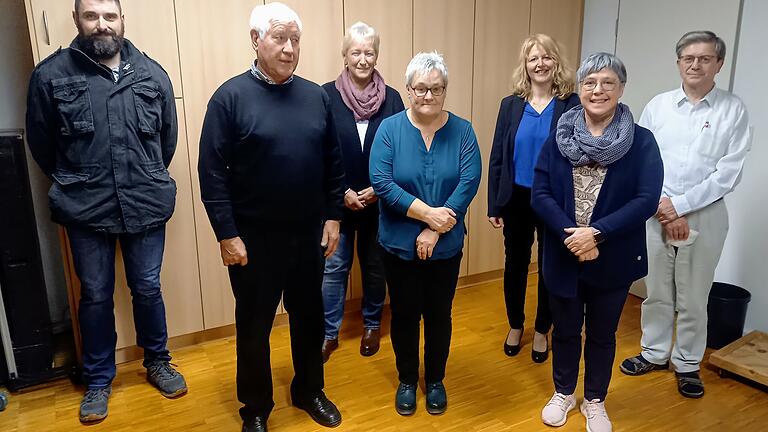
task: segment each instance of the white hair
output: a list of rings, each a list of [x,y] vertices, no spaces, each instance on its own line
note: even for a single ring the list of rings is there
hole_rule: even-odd
[[[409,63],[406,69],[405,77],[407,86],[410,86],[414,76],[428,74],[434,70],[438,70],[441,74],[446,87],[448,83],[448,70],[442,55],[436,51],[431,52],[421,52],[415,55]]]
[[[349,49],[354,42],[371,41],[372,43],[375,54],[378,55],[380,40],[379,34],[374,28],[363,22],[356,22],[349,28],[345,34],[342,45],[342,56],[346,56]]]
[[[250,17],[250,28],[258,32],[259,38],[263,39],[265,35],[270,29],[273,22],[284,23],[288,23],[295,22],[300,32],[302,31],[302,23],[297,13],[283,3],[275,2],[254,7]]]

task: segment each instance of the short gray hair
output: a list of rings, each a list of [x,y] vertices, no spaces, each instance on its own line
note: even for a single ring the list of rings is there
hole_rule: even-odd
[[[302,31],[302,23],[297,13],[283,3],[276,2],[254,7],[250,16],[250,28],[258,33],[260,39],[263,39],[265,35],[271,28],[273,22],[286,23],[295,22],[300,32]]]
[[[688,46],[695,43],[712,43],[715,45],[715,49],[718,59],[724,59],[726,54],[726,47],[725,42],[712,31],[698,30],[696,31],[691,31],[684,34],[676,44],[676,54],[678,58],[682,56],[682,51]]]
[[[410,87],[410,85],[415,75],[429,74],[434,70],[438,70],[441,74],[446,87],[448,83],[448,70],[442,55],[436,51],[431,52],[420,52],[414,56],[407,66],[405,75],[406,81],[406,85]]]
[[[344,36],[342,44],[342,56],[346,56],[349,49],[354,42],[367,41],[371,40],[375,54],[378,55],[379,53],[380,38],[378,33],[374,28],[363,22],[356,22],[348,29]]]
[[[625,84],[627,80],[627,75],[624,63],[616,56],[612,54],[603,52],[600,52],[591,54],[583,60],[577,72],[577,82],[580,83],[584,81],[588,75],[595,73],[607,68],[615,73],[622,84]]]

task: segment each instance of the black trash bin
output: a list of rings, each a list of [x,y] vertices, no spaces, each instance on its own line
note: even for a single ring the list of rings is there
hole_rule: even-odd
[[[714,282],[709,295],[708,306],[707,347],[719,349],[742,337],[745,323],[748,305],[752,295],[745,289],[728,283]]]

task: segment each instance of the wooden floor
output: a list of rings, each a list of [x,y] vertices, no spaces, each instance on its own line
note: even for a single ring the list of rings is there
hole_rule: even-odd
[[[381,351],[369,359],[358,354],[361,321],[353,315],[347,316],[339,347],[326,367],[326,393],[340,408],[344,421],[337,431],[552,431],[540,422],[540,410],[552,393],[551,360],[538,366],[530,360],[530,345],[535,299],[529,294],[527,309],[528,316],[521,355],[510,359],[502,353],[502,343],[507,331],[501,283],[494,282],[458,290],[454,304],[454,333],[445,384],[449,394],[449,409],[443,416],[430,416],[424,409],[424,396],[420,391],[416,415],[401,418],[394,410],[393,402],[397,381],[391,344],[387,334],[382,341]],[[120,365],[110,404],[110,414],[104,422],[88,427],[88,431],[239,431],[240,425],[235,389],[235,346],[234,337],[205,343],[174,352],[174,361],[186,377],[191,392],[178,400],[167,400],[146,383],[144,371],[139,361]],[[712,369],[707,368],[702,372],[707,394],[700,400],[685,399],[678,394],[673,372],[656,372],[640,377],[628,377],[619,372],[617,363],[606,405],[616,431],[764,431],[768,420],[768,393],[730,379],[720,379]],[[64,380],[10,396],[9,408],[0,413],[0,431],[83,431],[76,417],[82,390]],[[279,327],[272,332],[272,358],[276,406],[269,420],[269,430],[301,432],[328,430],[313,423],[304,412],[290,406],[287,389],[292,376],[287,327]],[[618,332],[617,361],[638,352],[640,301],[630,295]],[[583,417],[574,409],[562,431],[585,431]],[[390,327],[385,317],[384,329]],[[576,396],[583,392],[580,384]]]

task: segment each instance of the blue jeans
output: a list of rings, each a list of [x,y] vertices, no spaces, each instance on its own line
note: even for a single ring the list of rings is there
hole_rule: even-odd
[[[344,314],[344,303],[346,295],[349,271],[353,262],[355,237],[357,233],[357,245],[362,274],[363,294],[361,305],[365,329],[380,329],[382,310],[386,293],[386,284],[384,274],[384,268],[377,240],[378,229],[377,224],[362,224],[355,230],[343,230],[340,235],[338,248],[332,256],[326,259],[322,289],[325,314],[325,339],[337,339]]]
[[[67,228],[74,262],[75,271],[81,283],[79,308],[78,312],[83,352],[83,379],[89,388],[102,388],[110,385],[116,373],[115,360],[116,336],[114,312],[115,264],[116,242],[120,242],[127,281],[132,297],[133,313],[138,345],[144,349],[144,366],[155,360],[169,361],[171,358],[167,349],[167,332],[164,305],[160,289],[160,272],[164,249],[165,225],[135,234],[112,234],[70,227]]]

